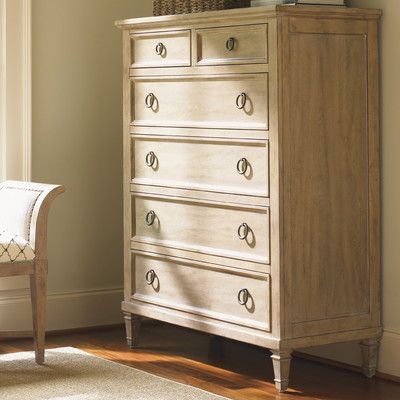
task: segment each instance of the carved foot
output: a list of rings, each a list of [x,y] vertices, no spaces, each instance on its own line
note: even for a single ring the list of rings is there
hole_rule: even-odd
[[[142,318],[142,317],[132,314],[128,313],[124,313],[124,316],[126,328],[126,338],[128,346],[132,349],[136,348],[138,345],[138,340],[140,329]]]
[[[360,343],[361,348],[362,352],[363,364],[363,374],[368,378],[372,378],[376,374],[378,354],[379,347],[380,343],[378,339],[368,339],[361,342]]]
[[[274,381],[276,387],[279,392],[284,392],[288,390],[289,384],[289,378],[291,359],[291,355],[292,351],[280,351],[272,350],[271,360],[272,359],[275,377]]]

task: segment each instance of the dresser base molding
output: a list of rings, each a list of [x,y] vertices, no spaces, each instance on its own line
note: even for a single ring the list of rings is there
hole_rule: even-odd
[[[377,368],[377,358],[380,339],[382,335],[382,328],[371,328],[303,338],[278,340],[270,334],[223,322],[213,320],[203,317],[139,302],[133,300],[121,303],[125,318],[128,345],[132,348],[137,347],[139,333],[142,317],[150,318],[195,330],[247,343],[268,349],[272,352],[271,357],[274,369],[276,389],[280,392],[285,392],[289,386],[289,376],[292,351],[303,348],[345,342],[360,341],[363,358],[363,372],[365,376],[370,378],[374,376]]]

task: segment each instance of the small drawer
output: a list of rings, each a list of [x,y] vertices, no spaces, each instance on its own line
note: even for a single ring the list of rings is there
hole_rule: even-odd
[[[254,144],[228,141],[215,141],[182,139],[178,140],[168,139],[132,139],[132,183],[137,184],[165,187],[172,187],[193,190],[203,190],[222,193],[268,197],[269,193],[269,149],[268,142]]]
[[[217,204],[210,204],[193,201],[188,201],[176,199],[161,199],[136,195],[133,199],[133,242],[137,241],[167,247],[191,251],[195,253],[199,253],[246,261],[269,264],[270,238],[270,227],[269,208],[255,209],[255,210],[243,207],[223,207]]]
[[[191,66],[191,34],[189,30],[183,31],[166,32],[146,34],[131,34],[131,68],[169,67]]]
[[[154,257],[134,255],[133,259],[134,283],[133,299],[206,317],[260,329],[270,332],[270,276],[253,277],[239,272],[207,269],[193,264],[177,263]]]
[[[260,25],[253,25],[233,27],[228,27],[208,29],[201,29],[196,31],[197,49],[197,65],[204,65],[242,64],[255,63],[268,63],[268,24],[262,24]]]
[[[268,74],[263,74],[237,74],[233,75],[150,77],[140,77],[132,80],[132,125],[137,126],[149,126],[197,128],[253,129],[268,130],[268,94],[269,90],[268,79]]]

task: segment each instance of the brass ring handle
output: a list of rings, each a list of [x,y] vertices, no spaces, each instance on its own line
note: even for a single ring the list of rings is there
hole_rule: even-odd
[[[229,51],[233,51],[233,50],[235,46],[235,40],[236,42],[235,38],[231,37],[227,40],[226,45],[226,49]]]
[[[145,101],[146,108],[152,108],[154,104],[155,100],[155,95],[152,93],[150,93],[146,96]]]
[[[155,163],[156,159],[155,153],[152,151],[146,155],[146,165],[149,167],[153,167]]]
[[[239,226],[238,231],[238,235],[240,240],[244,240],[247,239],[249,233],[249,229],[250,231],[248,224],[244,223],[243,223]]]
[[[156,45],[156,54],[160,56],[162,55],[165,49],[165,45],[161,42]]]
[[[247,289],[243,289],[239,291],[238,296],[238,301],[240,305],[245,306],[247,303],[249,299],[250,295],[248,290]]]
[[[249,167],[249,163],[247,159],[246,158],[242,158],[238,161],[237,166],[237,170],[240,175],[245,175]]]
[[[155,221],[156,215],[154,211],[151,211],[147,213],[146,218],[146,223],[148,226],[152,226],[153,225]]]
[[[236,99],[236,105],[238,109],[244,109],[245,106],[247,102],[247,97],[246,93],[241,93]]]
[[[154,270],[149,270],[146,274],[145,278],[148,285],[153,285],[154,282],[156,277],[156,274]]]

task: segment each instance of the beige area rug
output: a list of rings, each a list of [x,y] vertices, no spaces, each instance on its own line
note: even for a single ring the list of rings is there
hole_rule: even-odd
[[[219,400],[223,398],[201,390],[165,379],[122,365],[96,357],[82,351],[72,348],[61,348],[46,351],[46,366],[38,366],[34,361],[33,353],[29,352],[0,355],[0,400],[6,400],[138,400]]]

